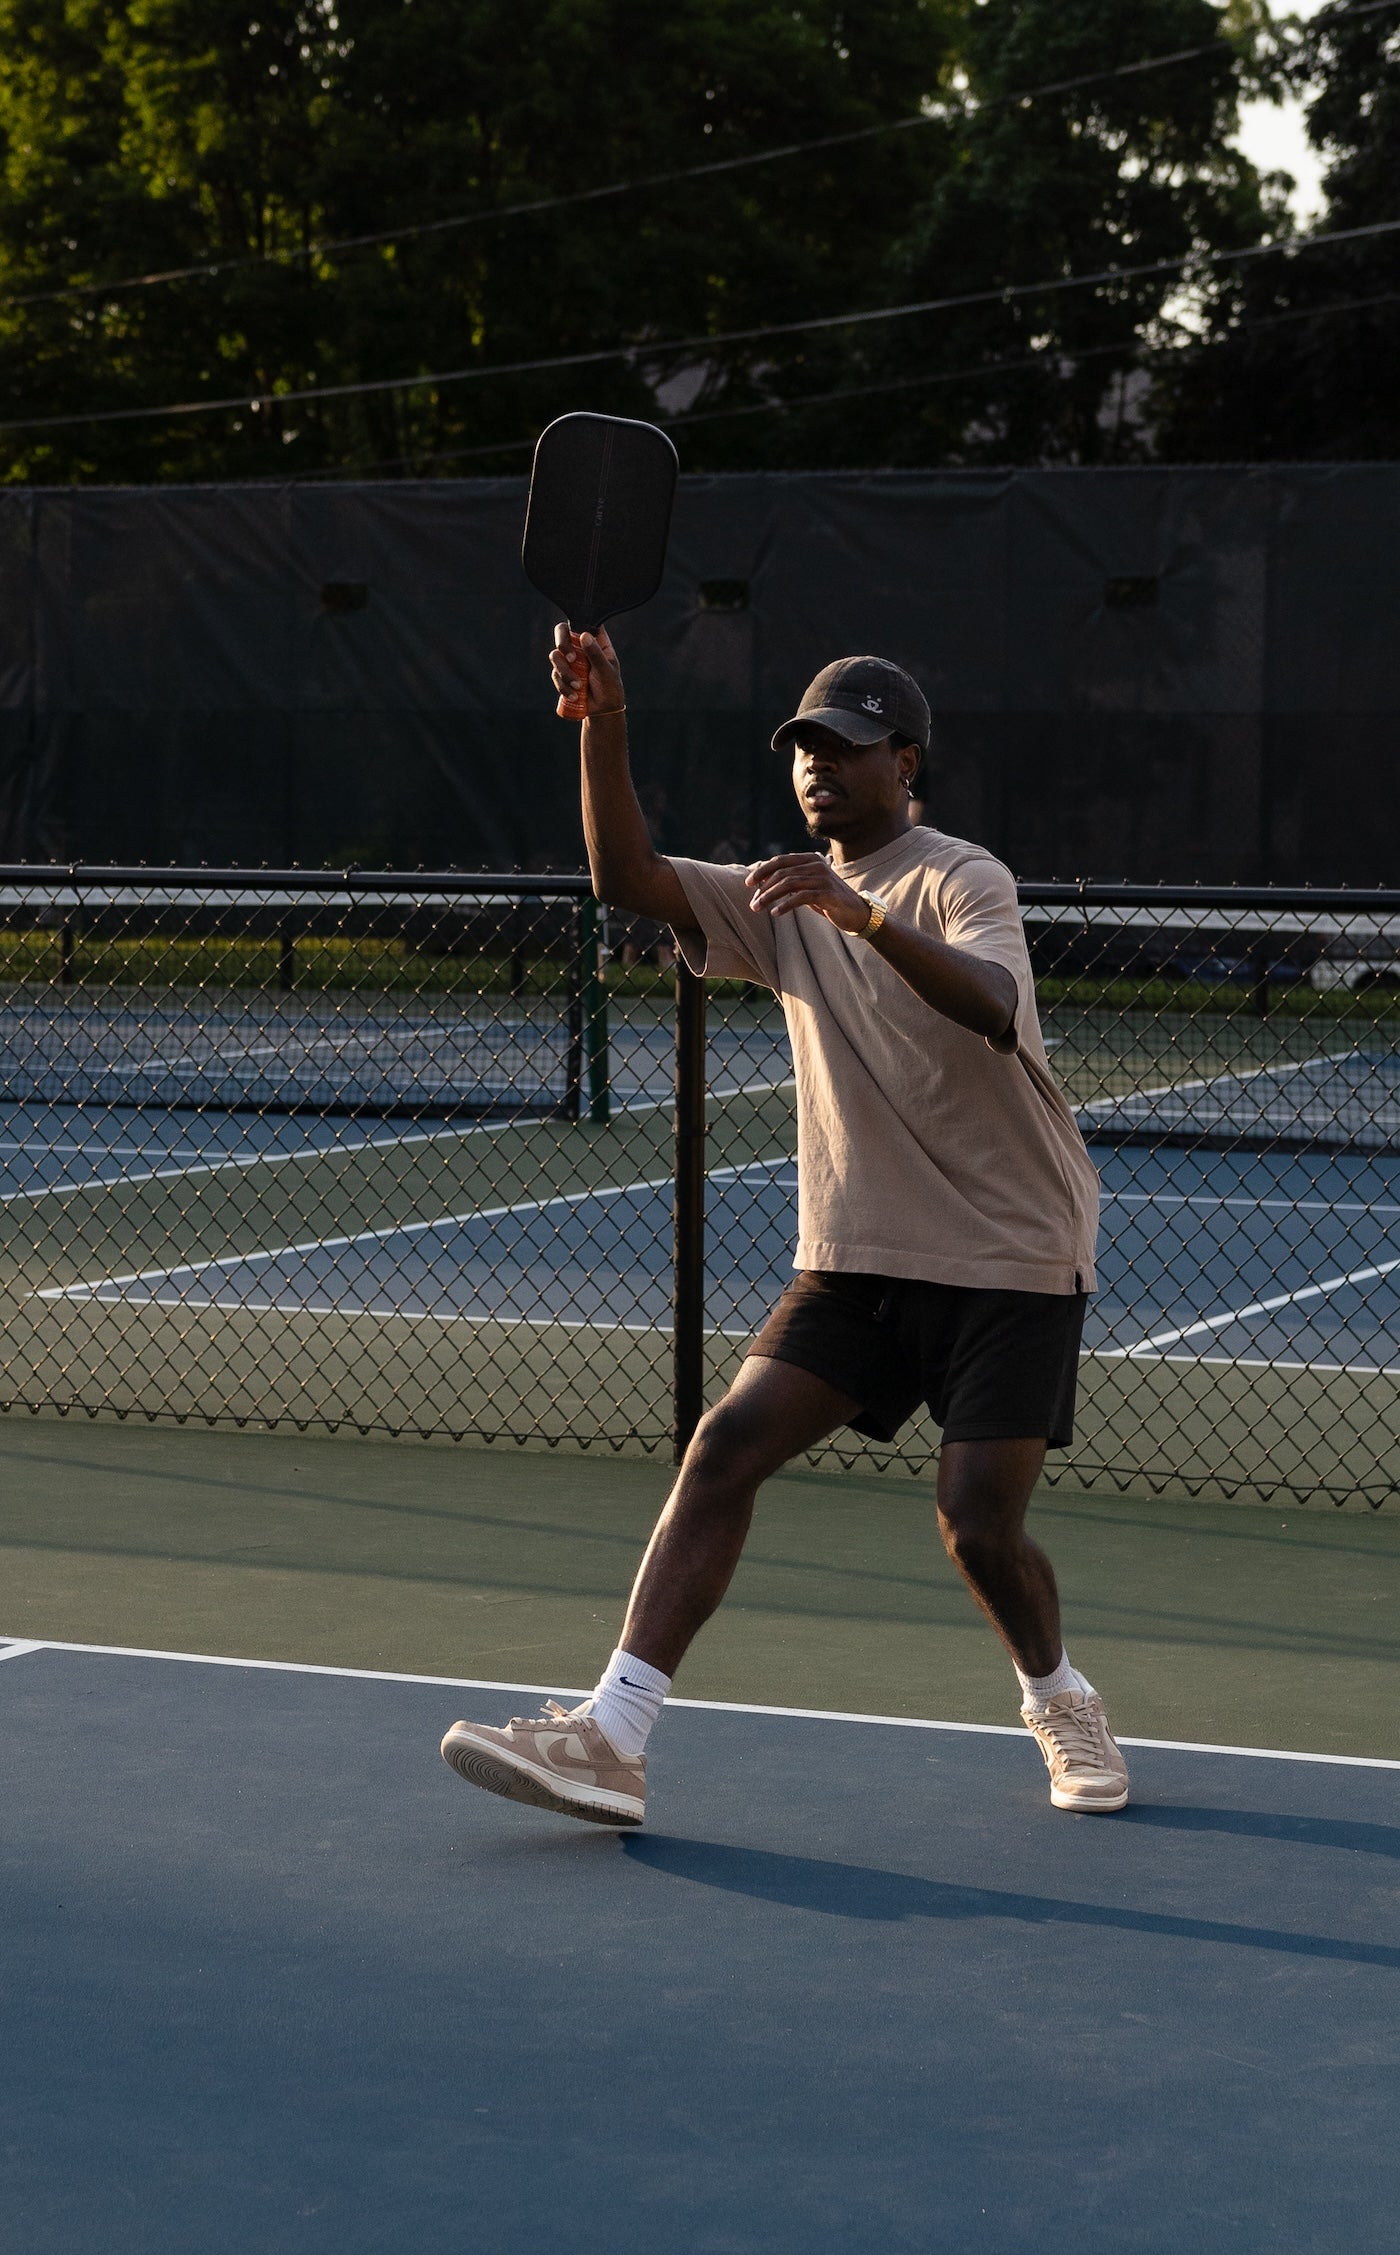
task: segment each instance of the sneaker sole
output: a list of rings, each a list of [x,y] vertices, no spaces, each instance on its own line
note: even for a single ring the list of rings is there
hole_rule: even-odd
[[[1100,1798],[1090,1799],[1067,1794],[1052,1785],[1050,1795],[1053,1807],[1073,1813],[1113,1813],[1125,1807],[1129,1800],[1129,1788],[1125,1785],[1120,1794],[1112,1799]]]
[[[640,1826],[644,1820],[644,1803],[633,1797],[597,1788],[573,1787],[495,1749],[490,1751],[470,1741],[454,1739],[450,1732],[441,1745],[442,1756],[465,1782],[501,1797],[583,1820],[613,1826]]]

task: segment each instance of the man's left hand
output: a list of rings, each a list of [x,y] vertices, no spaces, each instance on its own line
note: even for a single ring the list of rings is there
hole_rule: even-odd
[[[755,912],[765,910],[776,917],[807,905],[846,932],[859,935],[870,921],[871,909],[859,892],[838,876],[825,856],[808,852],[781,855],[759,863],[748,871],[745,881],[751,892],[750,906]]]

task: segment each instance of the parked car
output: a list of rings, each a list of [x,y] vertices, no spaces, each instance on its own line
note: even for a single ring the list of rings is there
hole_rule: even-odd
[[[1309,973],[1310,983],[1319,993],[1344,989],[1355,991],[1371,987],[1400,985],[1400,935],[1375,934],[1362,936],[1338,935],[1328,940]]]

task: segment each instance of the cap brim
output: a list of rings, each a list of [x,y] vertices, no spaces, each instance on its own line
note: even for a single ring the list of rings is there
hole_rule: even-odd
[[[821,726],[857,745],[875,744],[892,733],[891,723],[887,719],[839,708],[819,708],[795,716],[780,726],[772,738],[772,749],[785,750],[800,730],[810,726]]]

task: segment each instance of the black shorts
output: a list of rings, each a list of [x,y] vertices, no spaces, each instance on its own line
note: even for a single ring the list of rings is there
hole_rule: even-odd
[[[891,1441],[920,1404],[926,1402],[946,1441],[1043,1438],[1052,1449],[1066,1447],[1072,1439],[1079,1349],[1087,1295],[975,1289],[861,1273],[805,1271],[786,1289],[749,1352],[793,1364],[859,1400],[862,1411],[849,1421],[854,1430],[879,1441]]]

